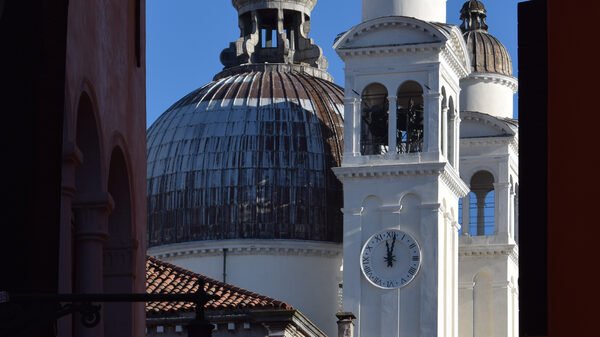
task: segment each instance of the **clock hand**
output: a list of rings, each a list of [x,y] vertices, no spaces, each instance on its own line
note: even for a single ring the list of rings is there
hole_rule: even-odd
[[[387,267],[393,267],[393,263],[395,260],[395,255],[394,257],[393,252],[395,241],[395,235],[394,238],[392,242],[392,246],[391,249],[387,240],[386,243],[386,257],[385,255],[384,260],[387,264]]]

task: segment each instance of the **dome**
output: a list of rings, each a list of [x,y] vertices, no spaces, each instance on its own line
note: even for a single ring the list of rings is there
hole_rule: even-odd
[[[188,94],[168,109],[147,131],[148,240],[149,246],[201,240],[240,239],[287,239],[341,242],[342,219],[340,209],[342,205],[341,184],[331,171],[331,167],[339,166],[342,152],[343,122],[343,90],[330,81],[327,73],[316,68],[290,64],[250,64],[226,69],[215,77],[214,81]]]
[[[487,12],[483,3],[477,0],[466,1],[461,10],[461,17],[462,23],[460,27],[467,45],[472,66],[470,71],[482,73],[494,73],[508,76],[512,76],[512,64],[510,56],[505,46],[496,38],[488,33],[488,26],[486,22]]]
[[[475,72],[490,73],[495,73],[508,76],[512,76],[512,64],[510,56],[504,45],[495,37],[485,31],[468,31],[462,34],[465,39],[471,62],[471,71]]]

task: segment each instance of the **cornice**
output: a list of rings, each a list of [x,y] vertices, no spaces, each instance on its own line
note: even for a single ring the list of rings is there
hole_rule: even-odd
[[[512,151],[518,156],[519,150],[519,146],[518,137],[515,135],[516,136],[512,137],[509,143],[509,146]]]
[[[475,80],[490,83],[500,84],[510,88],[515,94],[518,90],[518,82],[517,78],[510,76],[503,75],[499,74],[491,73],[473,72],[464,80]]]
[[[488,125],[490,125],[495,128],[502,131],[508,135],[513,136],[517,135],[518,126],[513,125],[513,127],[510,126],[510,122],[488,114],[480,112],[474,111],[469,111],[462,110],[460,113],[460,117],[462,121],[473,121]]]
[[[463,197],[467,195],[470,190],[469,188],[460,177],[458,172],[453,168],[449,165],[447,163],[440,177],[447,187],[449,187],[452,192],[459,197]]]
[[[469,75],[469,70],[465,68],[465,67],[460,61],[456,55],[451,49],[446,46],[441,48],[442,52],[442,57],[451,68],[454,72],[459,78],[463,78]]]
[[[371,164],[355,166],[345,166],[332,168],[339,179],[348,179],[370,177],[383,177],[406,176],[416,176],[439,175],[443,170],[445,163],[441,162],[434,163],[410,163],[406,164],[392,163]]]
[[[447,37],[436,27],[424,21],[408,17],[390,16],[388,17],[381,17],[364,22],[354,27],[341,36],[339,40],[334,44],[334,48],[338,45],[342,45],[346,44],[360,36],[366,33],[383,29],[396,28],[406,28],[421,31],[441,41]]]
[[[332,257],[341,256],[342,252],[342,245],[335,243],[309,241],[291,240],[245,240],[218,240],[190,242],[152,247],[148,249],[148,254],[159,259],[165,259],[177,257],[183,257],[200,256],[204,257],[213,256],[221,256],[226,248],[228,256],[235,255],[268,255],[309,256],[317,256]]]
[[[459,257],[467,257],[471,256],[476,257],[490,257],[505,256],[510,257],[513,262],[518,265],[518,246],[515,244],[476,244],[478,245],[470,244],[463,244],[465,243],[459,245]]]
[[[403,53],[432,52],[438,52],[442,49],[443,43],[439,42],[434,42],[432,43],[410,44],[395,44],[379,46],[351,47],[341,48],[337,49],[338,53],[341,57],[364,56],[368,56],[388,54],[390,55]]]
[[[440,176],[442,182],[452,190],[456,194],[461,197],[467,194],[469,190],[465,183],[461,180],[457,172],[445,162],[433,162],[429,163],[382,164],[376,165],[372,164],[356,166],[345,166],[332,168],[339,180],[361,179],[367,177],[384,178],[388,177],[409,176],[431,176],[435,175]]]
[[[461,145],[468,145],[472,146],[473,145],[477,146],[498,145],[503,145],[510,146],[514,149],[516,145],[513,142],[513,137],[509,135],[504,136],[485,137],[469,138],[461,138],[460,141]],[[515,151],[518,153],[518,146]]]

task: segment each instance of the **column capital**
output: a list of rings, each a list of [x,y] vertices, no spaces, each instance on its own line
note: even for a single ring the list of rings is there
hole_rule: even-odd
[[[107,192],[102,192],[93,197],[83,198],[83,200],[75,200],[72,207],[75,209],[100,209],[105,211],[109,213],[114,209],[114,200],[111,195]]]
[[[83,154],[75,143],[71,141],[67,141],[63,144],[62,155],[63,159],[63,163],[78,166],[83,163]]]

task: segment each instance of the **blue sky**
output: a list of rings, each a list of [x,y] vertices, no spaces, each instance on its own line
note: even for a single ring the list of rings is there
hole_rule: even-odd
[[[231,0],[147,0],[146,6],[147,90],[147,126],[151,125],[167,108],[188,93],[211,81],[213,76],[223,68],[219,60],[219,53],[239,36],[236,11],[231,4]],[[343,85],[343,64],[332,48],[333,41],[337,34],[347,30],[361,21],[361,0],[319,0],[312,14],[310,35],[321,47],[329,63],[329,71],[337,84]],[[515,77],[517,74],[517,3],[523,0],[482,0],[487,7],[489,31],[505,44],[511,55]],[[447,0],[447,23],[460,24],[459,11],[465,0]]]

